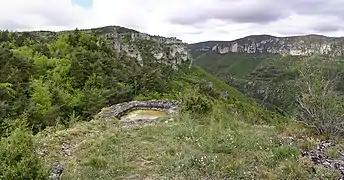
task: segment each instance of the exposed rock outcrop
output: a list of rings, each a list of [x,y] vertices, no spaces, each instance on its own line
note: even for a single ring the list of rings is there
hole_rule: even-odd
[[[220,54],[233,53],[266,53],[288,55],[297,55],[308,56],[314,54],[325,54],[329,55],[334,56],[344,55],[344,38],[330,37],[323,36],[317,35],[297,36],[287,37],[278,37],[267,35],[255,35],[253,36],[249,36],[239,39],[232,41],[211,41],[198,43],[189,45],[189,50],[194,51],[214,51]]]
[[[96,117],[96,118],[103,119],[113,119],[120,118],[125,114],[131,111],[136,110],[156,110],[165,111],[167,115],[168,114],[173,114],[177,112],[180,104],[180,102],[178,101],[158,100],[151,100],[147,101],[134,101],[126,102],[114,105],[110,107],[104,108],[101,111]]]
[[[125,28],[117,26],[108,26],[105,27],[88,30],[90,32],[95,31],[99,31],[99,35],[100,34],[106,37],[109,41],[113,43],[113,47],[115,51],[124,53],[130,57],[136,58],[142,66],[144,63],[145,59],[151,59],[168,64],[175,68],[183,63],[190,65],[192,64],[192,60],[191,56],[187,50],[187,45],[180,40],[173,37],[169,37],[153,36],[148,34]]]
[[[53,164],[51,176],[50,175],[49,179],[54,180],[61,180],[62,174],[64,169],[64,165],[59,162],[57,162]]]
[[[340,151],[338,153],[340,154],[340,158],[336,159],[332,159],[326,156],[325,153],[328,148],[335,145],[335,143],[331,141],[323,141],[318,145],[316,150],[307,151],[303,151],[301,152],[302,156],[308,157],[312,160],[314,164],[319,165],[325,166],[325,167],[338,170],[339,171],[341,175],[339,179],[340,180],[344,180],[344,153]]]
[[[184,43],[180,40],[174,37],[164,37],[151,35],[126,28],[118,26],[106,26],[104,27],[95,28],[89,29],[84,29],[79,31],[89,34],[94,34],[99,35],[107,39],[111,44],[115,52],[120,53],[133,58],[137,59],[140,64],[144,65],[145,61],[151,60],[156,61],[170,65],[175,68],[184,63],[189,66],[192,64],[192,59],[190,54],[187,49],[186,43]],[[53,38],[57,35],[63,33],[70,33],[73,31],[50,32],[52,31],[34,31],[30,32],[25,32],[35,36],[39,35],[40,37]]]

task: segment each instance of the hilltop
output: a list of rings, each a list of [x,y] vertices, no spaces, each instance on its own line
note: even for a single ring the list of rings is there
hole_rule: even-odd
[[[186,47],[186,43],[184,43],[180,40],[174,37],[163,37],[140,32],[135,30],[126,28],[119,26],[107,26],[103,27],[88,29],[76,29],[76,31],[83,33],[87,35],[102,37],[108,41],[112,47],[113,51],[115,52],[124,54],[129,57],[135,58],[142,65],[144,59],[151,59],[153,58],[161,62],[166,63],[174,67],[176,67],[184,62],[192,63],[192,59]],[[15,32],[14,35],[18,37],[18,42],[23,41],[26,39],[30,39],[38,43],[52,40],[59,36],[64,34],[66,35],[73,34],[75,31],[60,31],[56,32],[50,31],[27,31],[23,32]],[[4,41],[7,38],[3,37]]]
[[[336,178],[340,176],[335,170],[321,166],[314,165],[307,156],[303,157],[302,153],[310,151],[322,142],[319,137],[313,136],[311,131],[301,124],[268,111],[264,110],[257,104],[234,89],[198,68],[192,67],[192,73],[184,77],[186,81],[182,82],[206,80],[212,84],[210,88],[183,91],[178,98],[182,103],[177,114],[161,118],[154,121],[147,119],[126,120],[138,114],[149,116],[161,116],[161,113],[155,111],[133,111],[121,118],[103,118],[119,111],[116,107],[124,108],[128,105],[119,104],[115,106],[104,108],[99,116],[89,122],[78,122],[66,129],[59,127],[52,127],[41,132],[35,136],[35,141],[46,165],[54,165],[53,170],[61,170],[59,175],[64,179],[204,179],[208,178],[223,179],[227,178],[242,179],[299,179]],[[339,143],[331,147],[325,149],[332,159],[337,157],[335,150],[343,145]],[[218,95],[227,90],[229,96],[220,98]],[[140,101],[148,97],[140,97]]]
[[[194,53],[199,52],[206,52],[213,51],[220,54],[235,53],[247,53],[270,54],[293,55],[297,55],[308,56],[314,54],[325,54],[335,56],[340,56],[344,54],[344,37],[329,37],[318,35],[310,34],[312,35],[297,36],[283,37],[279,37],[268,35],[253,35],[245,37],[231,41],[209,41],[196,43],[188,45],[189,51]]]

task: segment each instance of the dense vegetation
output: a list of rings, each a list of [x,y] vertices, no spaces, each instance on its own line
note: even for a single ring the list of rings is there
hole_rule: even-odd
[[[15,33],[2,32],[1,37],[3,44],[0,53],[1,72],[0,79],[1,84],[0,92],[1,102],[0,121],[2,125],[1,135],[4,135],[7,125],[7,119],[19,118],[26,119],[30,127],[37,131],[46,127],[60,123],[67,125],[72,121],[79,119],[88,120],[103,107],[115,103],[132,100],[136,95],[155,92],[161,94],[170,91],[169,82],[173,72],[168,66],[155,62],[150,59],[145,59],[145,66],[140,66],[136,59],[129,58],[123,55],[114,53],[109,42],[100,36],[94,35],[86,35],[78,30],[70,34],[61,34],[50,39],[39,39],[31,36],[19,35]]]

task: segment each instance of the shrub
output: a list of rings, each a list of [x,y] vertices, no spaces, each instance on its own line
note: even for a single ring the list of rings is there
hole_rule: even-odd
[[[316,66],[307,62],[301,67],[300,73],[300,77],[297,83],[299,87],[300,96],[296,99],[298,106],[297,118],[306,124],[316,129],[319,133],[323,134],[340,135],[344,135],[344,125],[343,121],[344,113],[344,100],[343,95],[339,94],[336,90],[336,82],[338,74],[331,74],[334,72],[327,70],[321,66]]]
[[[209,113],[212,109],[213,105],[213,99],[210,97],[206,95],[201,93],[200,89],[197,87],[185,94],[182,99],[182,103],[183,103],[182,107],[182,111],[187,112],[195,113],[196,114],[200,114],[200,115]]]
[[[34,145],[32,137],[32,134],[28,131],[22,128],[18,128],[13,131],[9,137],[2,138],[0,142],[0,179],[8,180],[12,180],[14,179],[18,180],[35,179],[47,179],[48,175],[48,171],[43,165],[38,155],[34,151]]]

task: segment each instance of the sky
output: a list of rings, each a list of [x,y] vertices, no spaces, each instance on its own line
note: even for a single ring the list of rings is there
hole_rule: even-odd
[[[6,29],[18,31],[29,30],[51,30],[55,31],[79,28],[80,29],[113,25],[123,26],[150,34],[177,38],[189,43],[211,40],[232,40],[250,35],[268,34],[278,36],[286,36],[312,34],[318,34],[330,36],[344,36],[344,0],[0,0],[0,29]]]
[[[92,8],[93,4],[93,1],[91,0],[73,0],[71,1],[73,5],[78,5],[84,8]]]

